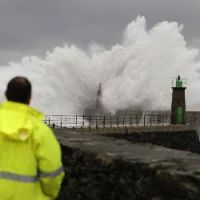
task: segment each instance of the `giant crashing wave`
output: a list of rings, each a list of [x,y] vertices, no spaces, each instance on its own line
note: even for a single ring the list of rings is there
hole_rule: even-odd
[[[188,88],[186,91],[187,108],[191,110],[199,110],[200,100],[200,92],[199,88],[200,82],[199,76],[200,64],[196,59],[199,54],[198,50],[194,48],[189,48],[181,32],[184,27],[174,22],[170,22],[164,21],[147,30],[145,18],[139,16],[126,27],[121,41],[110,48],[106,49],[99,44],[93,44],[85,51],[73,45],[70,46],[66,44],[62,47],[56,47],[51,51],[46,53],[46,57],[28,56],[22,58],[20,62],[12,62],[5,66],[0,66],[1,74],[0,83],[1,87],[0,92],[2,101],[5,99],[4,94],[7,82],[13,77],[18,75],[28,77],[33,85],[33,91],[32,106],[37,108],[47,114],[82,114],[85,108],[95,107],[97,85],[102,82],[102,101],[105,109],[110,112],[114,113],[118,110],[130,109],[155,110],[169,110],[171,101],[171,79],[179,74],[188,79]]]

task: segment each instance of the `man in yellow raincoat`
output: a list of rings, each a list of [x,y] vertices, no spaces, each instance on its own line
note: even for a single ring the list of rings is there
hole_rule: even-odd
[[[61,161],[61,153],[59,144],[50,128],[42,122],[43,116],[41,113],[29,106],[31,98],[31,83],[24,77],[14,77],[8,84],[6,92],[7,101],[0,104],[0,200],[51,200],[57,197],[64,174]]]

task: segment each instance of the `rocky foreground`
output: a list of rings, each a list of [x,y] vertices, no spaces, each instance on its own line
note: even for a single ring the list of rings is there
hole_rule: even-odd
[[[62,145],[63,154],[63,158],[66,174],[58,200],[98,200],[146,200],[150,199],[157,200],[162,199],[171,200],[175,199],[188,200],[193,199],[195,200],[200,199],[200,155],[186,151],[175,150],[150,144],[134,143],[126,140],[96,135],[89,133],[80,133],[71,131],[64,129],[57,129],[56,134]]]

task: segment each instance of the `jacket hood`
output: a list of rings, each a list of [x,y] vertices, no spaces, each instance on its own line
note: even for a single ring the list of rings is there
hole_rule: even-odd
[[[34,127],[35,119],[39,120],[43,120],[43,114],[38,111],[35,109],[25,104],[8,101],[1,104],[0,105],[0,135],[8,137],[12,139],[20,141],[24,141],[28,139],[32,133]]]

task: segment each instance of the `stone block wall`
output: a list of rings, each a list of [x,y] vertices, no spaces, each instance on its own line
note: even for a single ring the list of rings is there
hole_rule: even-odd
[[[75,200],[146,200],[150,199],[155,200],[191,200],[189,199],[197,200],[200,196],[200,155],[192,153],[174,150],[158,146],[147,144],[135,144],[125,140],[88,134],[81,134],[73,132],[62,131],[58,131],[57,135],[62,145],[63,158],[66,174],[58,200],[67,200],[65,199]]]
[[[113,133],[109,134],[104,133],[103,135],[122,139],[128,140],[134,143],[149,143],[151,144],[164,146],[169,148],[181,150],[190,151],[194,153],[200,153],[200,144],[198,135],[196,130],[192,129],[190,130],[182,130],[166,131],[161,130],[155,131],[143,132],[142,130],[138,131],[134,131],[130,130],[125,133],[111,134]]]

